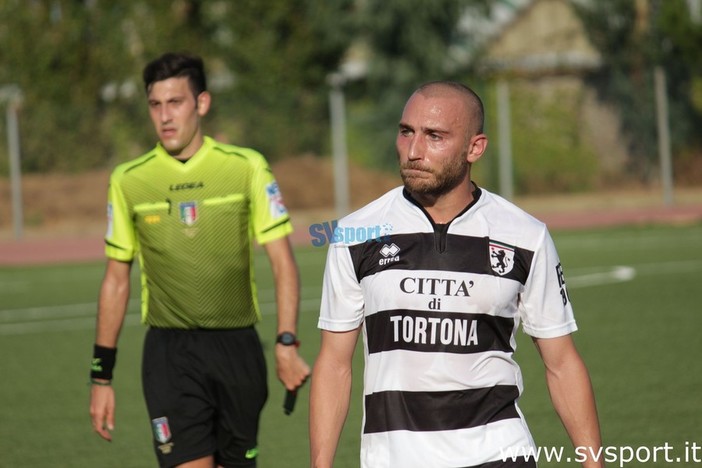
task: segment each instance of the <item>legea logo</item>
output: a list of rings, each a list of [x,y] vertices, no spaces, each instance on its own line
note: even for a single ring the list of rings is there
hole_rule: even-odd
[[[311,244],[316,247],[320,247],[328,244],[341,243],[352,244],[372,241],[379,242],[388,242],[392,226],[388,224],[369,226],[348,226],[340,227],[337,220],[333,220],[310,225],[309,229],[309,233],[311,237]]]

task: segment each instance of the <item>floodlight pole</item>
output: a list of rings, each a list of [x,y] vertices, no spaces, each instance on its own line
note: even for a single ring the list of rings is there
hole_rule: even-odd
[[[14,236],[17,241],[23,237],[23,222],[22,199],[21,180],[20,157],[20,141],[19,134],[18,113],[22,98],[22,94],[20,88],[13,84],[4,86],[0,88],[0,101],[7,101],[6,109],[7,135],[11,191],[11,195],[13,226]]]

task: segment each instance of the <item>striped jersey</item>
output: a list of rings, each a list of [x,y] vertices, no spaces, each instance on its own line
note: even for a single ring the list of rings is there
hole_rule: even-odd
[[[321,329],[340,332],[362,327],[365,362],[361,465],[368,468],[471,467],[502,459],[511,449],[535,447],[517,402],[522,391],[521,372],[513,357],[516,347],[515,335],[520,323],[527,334],[540,338],[559,337],[577,330],[557,252],[545,225],[501,197],[477,188],[473,202],[448,225],[435,225],[427,213],[401,186],[339,221],[339,227],[355,229],[382,226],[383,236],[363,243],[332,243],[328,250],[319,323]]]
[[[220,143],[206,136],[202,147],[185,163],[170,156],[160,144],[143,156],[117,166],[111,175],[108,196],[108,228],[105,239],[107,257],[122,261],[139,260],[142,290],[142,321],[151,326],[169,328],[238,328],[254,324],[260,317],[255,290],[252,249],[252,239],[264,243],[283,237],[293,230],[277,184],[267,163],[262,155],[253,150]]]

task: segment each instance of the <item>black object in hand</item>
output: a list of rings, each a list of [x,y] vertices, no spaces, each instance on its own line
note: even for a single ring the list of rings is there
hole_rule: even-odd
[[[296,401],[297,394],[297,390],[293,391],[289,390],[286,390],[283,408],[286,415],[290,415],[294,409]]]

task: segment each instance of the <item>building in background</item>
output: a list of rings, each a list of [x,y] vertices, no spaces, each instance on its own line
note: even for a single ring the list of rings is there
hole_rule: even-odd
[[[560,148],[572,150],[561,155],[567,157],[597,158],[597,167],[590,181],[580,180],[573,174],[564,177],[556,189],[575,190],[598,184],[621,173],[627,162],[628,154],[626,137],[622,135],[620,122],[617,110],[597,99],[595,90],[588,86],[585,79],[588,73],[599,68],[602,60],[598,51],[590,42],[584,27],[571,3],[566,0],[531,0],[518,2],[507,8],[487,40],[480,67],[485,73],[509,84],[512,107],[513,150],[516,163],[535,157],[533,141],[548,139],[554,144],[554,152]],[[564,116],[565,110],[565,117],[572,120],[570,128],[562,122],[554,127],[553,122]],[[592,166],[591,162],[583,161],[584,165]],[[520,111],[518,106],[529,107]],[[525,189],[535,190],[533,186]]]

